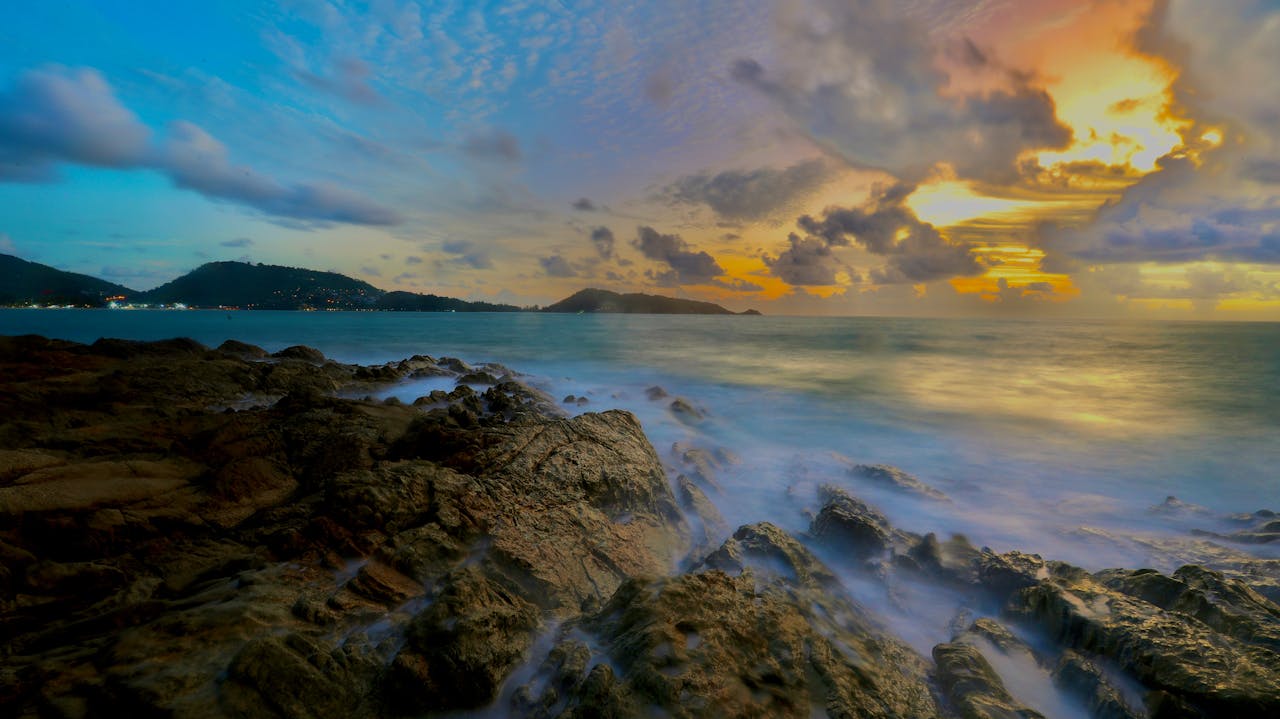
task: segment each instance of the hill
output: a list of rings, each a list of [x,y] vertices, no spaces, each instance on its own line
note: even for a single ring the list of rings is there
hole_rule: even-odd
[[[155,289],[132,296],[131,301],[138,303],[169,303],[180,302],[199,307],[232,306],[248,309],[370,309],[385,292],[367,283],[338,273],[282,266],[233,262],[211,262]]]
[[[543,309],[546,312],[571,313],[630,313],[653,314],[707,314],[730,315],[737,314],[714,303],[638,293],[621,294],[614,292],[589,287]],[[745,314],[760,314],[753,310],[748,310]]]
[[[64,271],[45,265],[24,260],[10,255],[0,254],[0,305],[29,303],[62,305],[69,304],[95,306],[103,306],[106,297],[121,295],[133,295],[134,291],[126,287],[86,275]]]
[[[374,303],[374,309],[393,311],[448,312],[508,312],[521,311],[521,308],[512,305],[483,302],[473,302],[430,294],[422,294],[400,291],[393,291],[385,294]]]

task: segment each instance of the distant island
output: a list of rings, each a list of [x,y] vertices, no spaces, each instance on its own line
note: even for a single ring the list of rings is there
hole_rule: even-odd
[[[67,272],[5,254],[0,254],[0,305],[12,305],[36,303],[44,305],[91,304],[101,305],[110,297],[134,295],[134,291],[120,285],[82,274]]]
[[[429,312],[509,312],[695,314],[739,315],[715,303],[636,293],[624,294],[593,288],[586,289],[544,308],[465,300],[430,294],[383,290],[363,281],[335,272],[235,261],[211,262],[154,289],[142,292],[82,274],[68,272],[0,253],[0,306],[45,306],[104,307],[113,306],[210,308],[280,310],[363,310]],[[743,315],[759,315],[759,311],[747,310]]]
[[[742,313],[736,313],[714,303],[638,293],[623,294],[589,287],[543,309],[544,312],[572,313],[627,313],[650,314],[705,314],[728,315],[738,314],[759,315],[757,310],[748,310]]]

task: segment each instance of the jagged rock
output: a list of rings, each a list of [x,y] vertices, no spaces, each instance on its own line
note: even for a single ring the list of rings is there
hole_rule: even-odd
[[[830,716],[875,716],[930,717],[939,715],[927,684],[925,662],[908,649],[875,630],[857,607],[842,596],[829,572],[799,543],[770,524],[741,527],[701,572],[649,583],[629,582],[585,626],[603,641],[620,672],[610,689],[634,699],[632,706],[651,705],[679,717],[744,716],[808,717],[819,706]],[[741,562],[742,572],[734,577],[715,567]]]
[[[835,546],[863,560],[884,554],[890,547],[893,530],[887,519],[875,509],[836,487],[822,487],[821,493],[824,505],[811,524],[810,533],[821,542]]]
[[[1097,663],[1072,650],[1065,650],[1053,672],[1053,678],[1057,685],[1082,700],[1094,719],[1140,719],[1147,714],[1139,709],[1131,708],[1121,692],[1117,690]]]
[[[460,384],[477,385],[493,385],[498,384],[499,379],[489,372],[483,371],[470,371],[459,376],[456,381]]]
[[[978,649],[970,644],[959,642],[936,645],[931,653],[937,666],[938,681],[949,702],[963,719],[1043,719],[1043,715],[1036,711],[1019,705],[1009,694],[999,676]]]
[[[709,550],[713,543],[719,541],[727,533],[728,527],[721,513],[701,489],[684,475],[678,475],[677,480],[677,496],[682,507],[693,514],[697,519],[702,534],[695,543],[695,549],[701,547],[704,551]]]
[[[516,593],[491,580],[475,568],[468,568],[448,577],[444,588],[428,609],[413,620],[405,648],[398,653],[391,668],[394,702],[406,710],[435,711],[482,706],[493,699],[502,681],[515,663],[521,659],[532,643],[533,635],[539,624],[539,616],[535,607]]]
[[[1055,571],[1047,578],[1019,592],[1008,608],[1012,615],[1038,625],[1053,641],[1082,653],[1107,657],[1123,667],[1150,689],[1170,695],[1169,705],[1185,706],[1212,716],[1268,716],[1280,713],[1280,655],[1264,641],[1244,641],[1220,632],[1192,615],[1165,609],[1146,600],[1107,585],[1116,585],[1174,606],[1187,595],[1141,571],[1124,576],[1104,572],[1095,577],[1081,571]],[[1238,584],[1230,591],[1245,602],[1223,626],[1245,628],[1271,612],[1255,603],[1262,598]],[[1200,581],[1205,575],[1191,571],[1191,582]]]
[[[367,369],[281,357],[265,363],[181,344],[103,344],[103,352],[70,343],[0,338],[0,416],[11,418],[0,424],[0,618],[2,701],[20,714],[55,706],[84,714],[109,714],[124,706],[145,714],[266,715],[380,715],[409,706],[437,709],[485,701],[523,656],[533,632],[545,621],[575,618],[605,602],[624,580],[662,576],[689,550],[690,535],[660,463],[634,417],[618,411],[563,419],[548,397],[516,381],[503,381],[480,395],[463,385],[443,397],[448,406],[428,410],[327,396],[322,388],[359,388],[403,374],[399,364]],[[602,693],[608,678],[595,672],[582,691]],[[408,680],[429,688],[407,699],[400,694]],[[240,412],[209,408],[231,400],[246,408]],[[277,402],[265,392],[291,387]]]

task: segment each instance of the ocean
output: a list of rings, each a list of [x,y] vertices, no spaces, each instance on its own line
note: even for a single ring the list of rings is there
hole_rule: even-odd
[[[766,520],[795,531],[807,528],[819,485],[838,484],[882,510],[897,527],[919,533],[964,534],[977,546],[1033,552],[1095,570],[1119,566],[1170,571],[1183,563],[1280,555],[1280,547],[1206,542],[1191,530],[1232,531],[1223,515],[1280,507],[1280,323],[1242,323],[701,316],[50,310],[0,310],[0,334],[35,333],[87,343],[104,336],[143,339],[188,336],[213,347],[231,337],[273,350],[305,343],[343,362],[380,363],[419,354],[505,364],[557,398],[583,395],[589,403],[564,406],[571,413],[620,408],[636,413],[663,460],[679,470],[673,445],[728,449],[738,460],[722,469],[711,495],[731,526]],[[916,599],[884,601],[853,578],[851,587],[924,652],[943,637],[954,609],[926,590]],[[943,500],[890,490],[849,473],[849,465],[892,464],[946,495]],[[384,393],[410,401],[440,384],[435,380],[394,386]],[[668,410],[673,397],[683,397],[706,417],[692,422]],[[1170,495],[1208,511],[1152,512]],[[670,398],[650,401],[646,389],[661,386]]]

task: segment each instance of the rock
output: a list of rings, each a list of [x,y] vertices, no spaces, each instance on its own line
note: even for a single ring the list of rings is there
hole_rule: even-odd
[[[887,519],[876,510],[838,488],[828,486],[821,489],[824,505],[812,522],[810,532],[818,541],[848,552],[856,558],[867,559],[883,554],[889,550],[893,531]]]
[[[691,513],[697,520],[697,531],[700,530],[700,534],[695,541],[695,551],[700,548],[707,551],[727,533],[728,527],[721,513],[700,488],[684,475],[678,475],[677,480],[677,497],[682,508]]]
[[[1121,692],[1116,689],[1100,667],[1083,655],[1071,650],[1065,650],[1053,672],[1053,677],[1056,684],[1082,701],[1094,719],[1139,719],[1147,715],[1143,710],[1130,707]]]
[[[470,708],[481,706],[493,700],[503,679],[529,648],[540,620],[536,608],[517,594],[492,581],[475,569],[463,569],[445,580],[445,587],[427,610],[414,619],[407,637],[407,644],[397,655],[391,667],[392,699],[405,709],[419,711]]]
[[[655,401],[668,397],[669,395],[665,389],[659,386],[651,386],[645,390],[645,395],[648,400]]]
[[[956,642],[934,646],[932,653],[937,669],[938,682],[952,707],[965,719],[1043,719],[1043,714],[1019,705],[1009,694],[999,676],[978,649],[970,644]]]
[[[323,364],[326,360],[325,356],[319,351],[313,348],[301,345],[294,345],[279,351],[271,356],[278,359],[294,359],[318,365]]]
[[[677,398],[669,404],[669,410],[680,420],[686,422],[699,422],[705,418],[705,413],[696,407],[690,402],[683,398]]]
[[[924,660],[874,629],[857,608],[825,580],[831,575],[800,544],[769,524],[740,528],[717,554],[745,558],[749,566],[736,577],[716,568],[650,583],[628,582],[585,626],[604,644],[618,669],[615,682],[606,682],[605,691],[616,697],[629,697],[628,706],[651,706],[678,716],[759,716],[808,717],[819,707],[830,716],[876,716],[931,717],[939,714],[929,689]],[[758,573],[758,567],[781,557],[791,564],[786,572]]]
[[[1106,657],[1131,672],[1135,680],[1172,698],[1162,700],[1212,716],[1268,716],[1280,713],[1280,656],[1264,641],[1245,641],[1221,632],[1193,616],[1170,610],[1107,585],[1116,585],[1163,602],[1177,602],[1183,593],[1171,590],[1168,584],[1147,579],[1147,572],[1130,573],[1127,578],[1104,572],[1095,577],[1077,571],[1055,571],[1051,576],[1019,592],[1008,607],[1012,615],[1038,625],[1055,642],[1083,654]],[[1244,616],[1224,626],[1249,627],[1248,611],[1241,607]],[[1258,597],[1251,593],[1242,595],[1251,607]]]
[[[571,621],[607,601],[624,581],[664,576],[690,548],[690,533],[661,464],[633,415],[613,411],[565,419],[548,396],[508,379],[479,394],[464,385],[437,399],[445,406],[428,409],[333,397],[322,390],[368,392],[377,382],[404,375],[399,364],[362,368],[290,358],[250,363],[230,352],[206,352],[184,343],[149,345],[103,343],[100,350],[64,342],[0,340],[0,496],[0,618],[2,698],[19,716],[55,707],[95,716],[127,706],[143,714],[311,716],[341,712],[359,717],[484,703],[521,661],[544,621]],[[610,679],[596,670],[581,682],[582,707],[605,707]],[[426,690],[407,700],[400,693],[406,683]],[[231,401],[244,409],[228,412],[209,407]],[[277,402],[265,393],[289,389]]]
[[[1176,496],[1170,495],[1161,504],[1150,507],[1148,511],[1153,514],[1172,517],[1205,516],[1210,515],[1211,511],[1202,506],[1180,500]]]
[[[228,339],[221,344],[217,349],[218,352],[234,356],[242,359],[251,360],[260,360],[268,357],[269,353],[261,347],[232,339]]]
[[[867,465],[859,464],[850,468],[850,474],[855,477],[885,487],[937,500],[948,500],[947,496],[938,490],[925,484],[915,477],[895,467],[887,465]]]
[[[499,383],[498,378],[488,372],[482,371],[470,371],[459,376],[456,381],[460,384],[477,385],[495,385]]]

